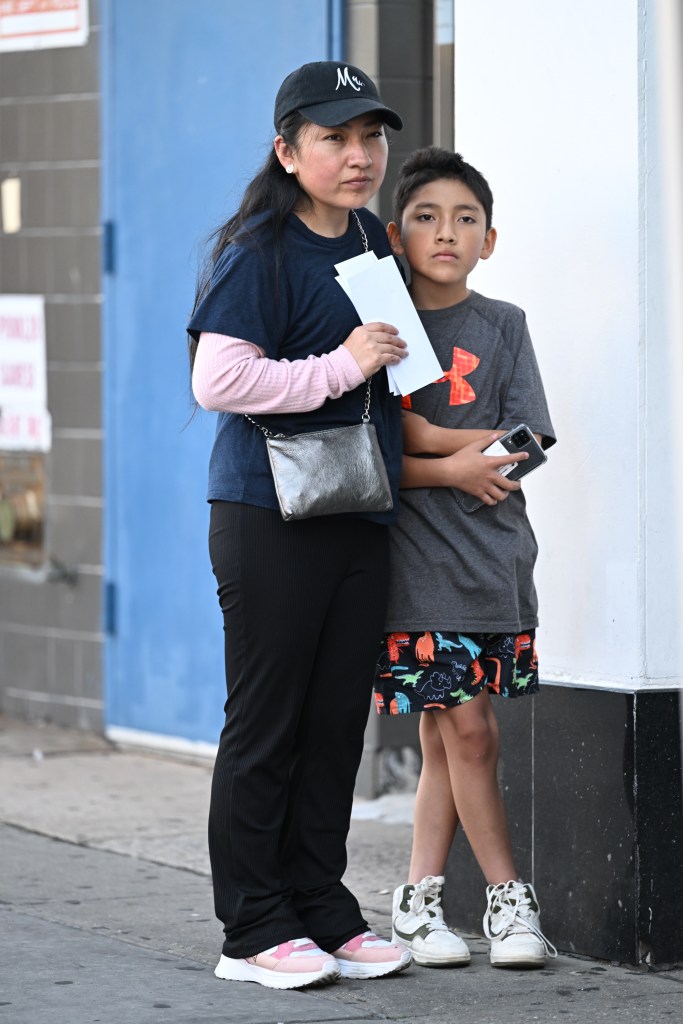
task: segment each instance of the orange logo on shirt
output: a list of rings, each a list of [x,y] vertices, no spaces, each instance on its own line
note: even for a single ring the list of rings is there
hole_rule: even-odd
[[[451,370],[442,377],[438,379],[435,383],[451,381],[449,405],[462,405],[470,403],[476,399],[476,394],[471,386],[464,377],[475,370],[480,363],[480,359],[475,355],[467,351],[454,346],[453,351],[453,362]]]
[[[480,363],[479,357],[467,351],[454,346],[453,351],[453,363],[451,369],[443,376],[434,381],[435,384],[451,381],[449,405],[463,405],[473,402],[476,398],[476,394],[471,386],[464,378],[468,374],[474,371]],[[406,410],[412,410],[411,395],[402,397],[402,408]]]

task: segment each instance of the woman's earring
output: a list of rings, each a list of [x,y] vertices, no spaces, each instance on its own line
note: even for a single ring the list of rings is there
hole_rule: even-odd
[[[287,174],[293,174],[295,169],[293,163],[289,163],[286,167],[285,169]]]

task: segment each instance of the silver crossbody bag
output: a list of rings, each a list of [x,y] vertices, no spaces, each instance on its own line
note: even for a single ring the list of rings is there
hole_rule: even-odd
[[[275,488],[282,516],[285,521],[324,515],[355,512],[383,512],[393,509],[392,494],[375,427],[370,421],[369,412],[371,389],[371,378],[367,385],[365,407],[361,422],[355,425],[291,435],[275,434],[246,416],[264,434]]]

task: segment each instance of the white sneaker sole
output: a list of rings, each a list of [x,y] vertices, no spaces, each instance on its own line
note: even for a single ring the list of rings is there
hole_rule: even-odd
[[[409,967],[412,961],[412,954],[406,949],[398,960],[381,963],[364,963],[336,959],[342,979],[354,979],[358,980],[369,979],[387,976],[398,973]]]
[[[221,980],[253,982],[272,989],[293,989],[328,984],[337,980],[340,976],[340,971],[336,963],[329,963],[320,971],[289,974],[280,974],[274,971],[251,964],[242,959],[233,959],[222,955],[214,971],[215,976]]]
[[[470,955],[455,956],[449,955],[438,956],[433,954],[418,953],[412,950],[412,955],[415,962],[421,966],[432,967],[451,967],[466,966],[470,964],[471,960]]]
[[[516,956],[512,954],[500,955],[494,955],[493,952],[490,956],[490,962],[492,966],[502,968],[525,968],[532,969],[543,968],[546,963],[546,959],[545,955],[537,956],[520,954]]]
[[[400,945],[406,946],[411,954],[414,961],[421,966],[446,967],[465,966],[470,964],[471,958],[469,951],[458,954],[445,954],[429,953],[422,951],[417,951],[410,945],[406,939],[399,936],[392,930],[392,941]]]

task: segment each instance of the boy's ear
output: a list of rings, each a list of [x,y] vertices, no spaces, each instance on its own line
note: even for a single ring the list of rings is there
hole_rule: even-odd
[[[392,221],[387,225],[387,233],[392,250],[395,256],[403,256],[405,251],[401,239],[400,231],[396,223]]]
[[[495,228],[490,228],[486,233],[483,246],[480,255],[480,259],[484,260],[489,258],[494,251],[497,238],[497,232]]]

